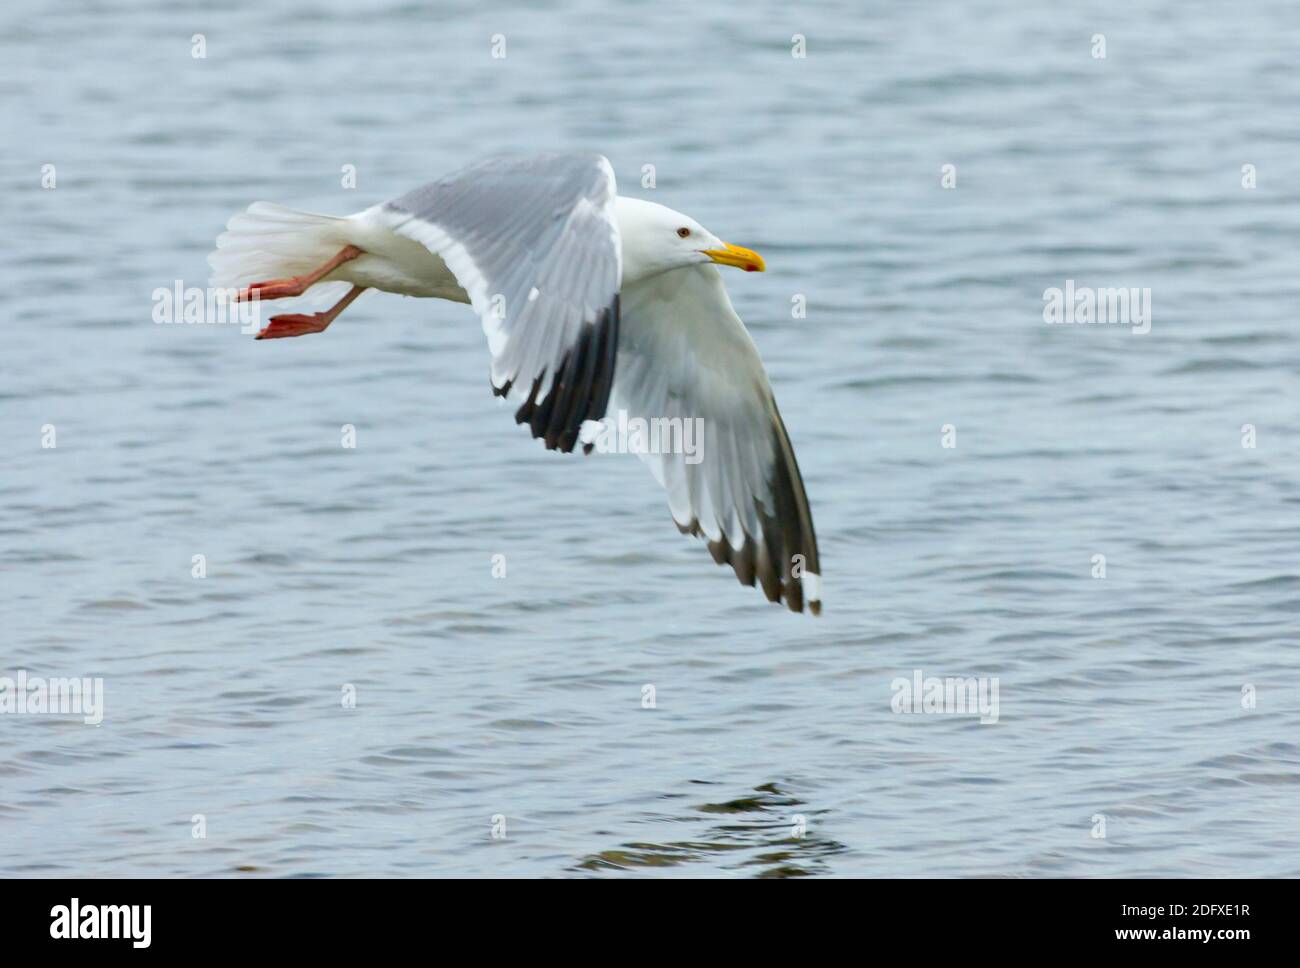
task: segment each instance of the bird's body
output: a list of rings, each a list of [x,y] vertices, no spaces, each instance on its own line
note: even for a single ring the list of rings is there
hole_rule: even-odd
[[[354,244],[367,254],[340,267],[336,272],[337,279],[359,286],[412,297],[439,298],[469,304],[469,298],[441,257],[418,242],[394,233],[388,221],[382,217],[382,206],[375,206],[345,219],[340,234],[346,238],[340,244]]]
[[[363,287],[414,297],[441,298],[469,304],[470,299],[442,258],[417,241],[394,233],[391,218],[386,214],[383,204],[338,220],[337,230],[331,238],[339,246],[353,244],[367,253],[341,266],[322,281],[342,281]],[[624,292],[648,277],[660,274],[671,266],[659,267],[652,258],[635,247],[640,237],[638,227],[662,206],[625,196],[616,196],[612,210],[618,233],[623,270],[620,291]]]
[[[593,423],[616,409],[644,419],[699,420],[704,454],[696,463],[677,453],[638,451],[666,490],[678,529],[705,537],[716,561],[731,563],[740,579],[793,609],[820,611],[820,569],[811,515],[794,455],[756,347],[731,304],[715,264],[762,272],[764,261],[754,252],[724,243],[690,218],[656,203],[615,195],[613,170],[601,155],[547,155],[521,159],[492,159],[348,217],[314,215],[259,202],[233,218],[210,259],[216,287],[244,287],[240,296],[263,298],[316,294],[342,298],[327,314],[275,316],[259,339],[320,332],[365,289],[472,304],[481,319],[492,357],[491,379],[498,396],[517,392],[524,399],[515,416],[550,448],[569,452],[580,442],[590,452]]]

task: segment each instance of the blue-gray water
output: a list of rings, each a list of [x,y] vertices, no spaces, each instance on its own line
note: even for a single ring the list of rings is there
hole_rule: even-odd
[[[27,875],[1183,875],[1300,875],[1300,508],[1297,459],[1300,32],[1292,2],[1215,3],[605,4],[225,3],[48,3],[2,15],[3,346],[0,350],[0,675],[103,676],[104,724],[46,715],[0,715],[0,873]],[[153,289],[206,283],[205,256],[228,216],[256,198],[340,214],[362,209],[487,154],[545,147],[605,152],[626,191],[668,204],[768,258],[766,275],[725,274],[763,354],[804,472],[822,548],[826,609],[820,620],[771,607],[672,527],[662,493],[634,457],[548,454],[489,393],[485,341],[468,307],[370,293],[320,337],[258,343],[231,326],[155,325]],[[1151,288],[1152,328],[1046,325],[1043,293],[1066,283]],[[924,675],[998,677],[999,720],[892,712],[892,681]]]

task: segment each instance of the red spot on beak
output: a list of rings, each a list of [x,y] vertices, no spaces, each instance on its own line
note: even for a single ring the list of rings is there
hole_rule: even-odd
[[[758,267],[753,264],[747,264],[745,267],[745,271],[749,272],[753,272],[758,271]]]

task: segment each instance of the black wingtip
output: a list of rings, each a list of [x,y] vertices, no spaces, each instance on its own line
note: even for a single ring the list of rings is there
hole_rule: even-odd
[[[545,373],[535,379],[528,397],[516,412],[516,423],[528,425],[533,436],[543,440],[548,449],[570,453],[577,443],[582,424],[588,420],[599,420],[605,416],[613,381],[618,345],[619,301],[617,295],[595,322],[584,326],[577,340],[561,361],[557,375],[543,400],[537,400]],[[499,396],[507,396],[512,384],[508,381],[502,387],[493,389]],[[591,445],[584,445],[584,453],[591,453]]]
[[[739,547],[733,546],[724,532],[718,539],[708,540],[696,518],[684,525],[674,520],[680,532],[706,538],[708,549],[716,563],[731,566],[740,582],[751,587],[758,584],[769,602],[785,605],[789,610],[801,613],[806,609],[814,616],[821,615],[822,601],[806,596],[808,591],[816,592],[817,583],[805,588],[804,575],[815,576],[820,583],[821,567],[811,513],[801,475],[780,414],[772,403],[774,462],[767,481],[771,494],[771,501],[756,500],[754,509],[758,520],[758,535],[745,534]]]

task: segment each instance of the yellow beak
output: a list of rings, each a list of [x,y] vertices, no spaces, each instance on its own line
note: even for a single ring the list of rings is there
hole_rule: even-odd
[[[759,254],[749,249],[723,242],[724,248],[720,249],[702,250],[713,262],[723,265],[733,266],[751,272],[756,271],[760,272],[765,271],[765,262]]]

